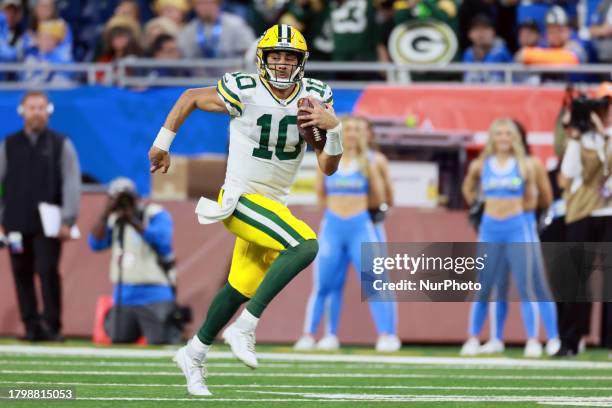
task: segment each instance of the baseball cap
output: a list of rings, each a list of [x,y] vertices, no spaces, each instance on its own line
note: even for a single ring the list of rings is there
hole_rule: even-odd
[[[559,6],[555,5],[548,10],[545,17],[545,21],[547,25],[569,25],[569,19],[567,14],[563,8]]]
[[[116,196],[122,193],[136,193],[136,187],[133,181],[128,178],[124,177],[119,177],[112,180],[109,186],[108,191],[109,196]]]
[[[21,8],[22,4],[21,0],[2,0],[1,3],[1,7],[13,6]]]

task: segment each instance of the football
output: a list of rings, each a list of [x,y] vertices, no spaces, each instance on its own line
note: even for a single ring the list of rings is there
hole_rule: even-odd
[[[304,106],[314,108],[313,101],[322,105],[324,105],[324,103],[317,100],[306,97],[298,99],[298,118],[297,122],[299,133],[306,141],[310,145],[317,149],[322,150],[326,142],[326,130],[313,126],[309,126],[303,129],[301,125],[308,120],[301,120],[299,115],[308,114],[309,112],[300,109]]]

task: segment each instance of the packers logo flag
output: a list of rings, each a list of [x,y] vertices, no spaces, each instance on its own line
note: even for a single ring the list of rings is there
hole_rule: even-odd
[[[454,57],[458,49],[458,43],[456,35],[450,26],[443,22],[435,21],[411,21],[399,25],[395,27],[390,36],[388,46],[389,52],[393,61],[397,63],[414,64],[436,64],[440,63],[444,64],[450,62]]]

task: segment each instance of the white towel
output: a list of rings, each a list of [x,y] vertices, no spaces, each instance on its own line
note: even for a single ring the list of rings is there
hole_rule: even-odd
[[[232,191],[225,190],[223,195],[221,207],[216,201],[201,197],[196,207],[195,212],[198,217],[199,224],[211,224],[225,219],[232,215],[238,203],[238,201],[242,193],[237,191],[232,192]]]

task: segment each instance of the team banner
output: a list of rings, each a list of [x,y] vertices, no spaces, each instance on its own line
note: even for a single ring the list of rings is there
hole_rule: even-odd
[[[361,284],[362,300],[373,301],[455,302],[476,301],[583,302],[599,301],[612,302],[612,243],[486,243],[458,242],[449,243],[362,243],[361,266]]]

